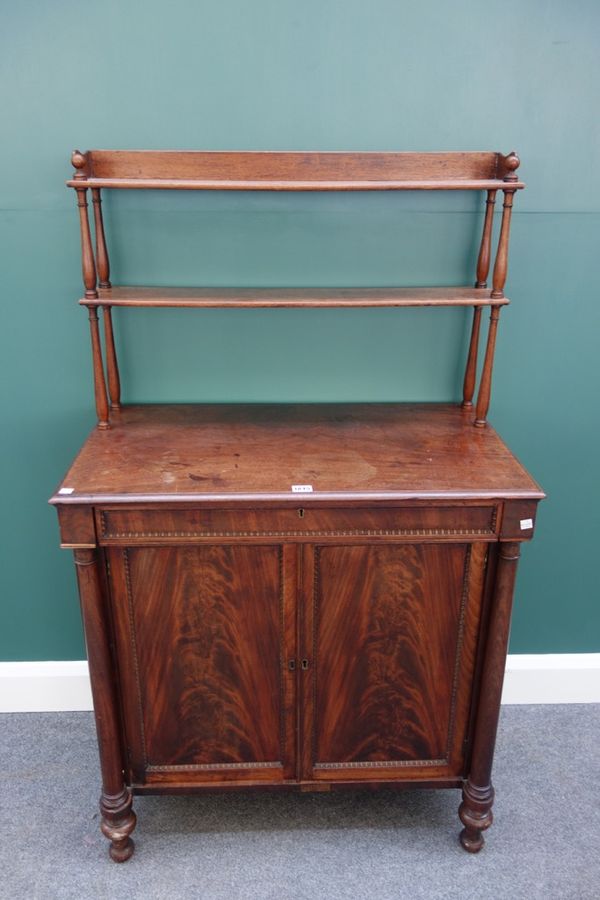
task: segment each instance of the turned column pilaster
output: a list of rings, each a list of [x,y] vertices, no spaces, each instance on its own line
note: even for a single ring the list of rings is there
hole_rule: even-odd
[[[487,630],[487,640],[478,703],[469,776],[464,784],[459,816],[464,826],[460,836],[461,845],[469,852],[478,852],[484,845],[483,831],[490,827],[493,821],[492,807],[494,798],[491,776],[506,660],[516,572],[520,553],[520,544],[516,542],[500,543],[499,554],[490,614]]]
[[[124,780],[124,765],[121,748],[120,725],[115,673],[110,648],[110,629],[105,593],[102,586],[97,549],[76,549],[74,553],[90,674],[102,777],[102,792],[100,800],[101,822],[101,831],[111,841],[109,852],[112,859],[117,862],[123,862],[130,858],[135,848],[130,836],[136,824],[136,816],[132,809],[132,795]]]

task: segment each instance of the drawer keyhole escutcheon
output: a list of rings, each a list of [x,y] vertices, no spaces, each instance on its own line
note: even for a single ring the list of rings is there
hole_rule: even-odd
[[[300,518],[304,518],[305,514],[305,510],[303,508],[299,508],[297,512],[298,512],[298,517]]]

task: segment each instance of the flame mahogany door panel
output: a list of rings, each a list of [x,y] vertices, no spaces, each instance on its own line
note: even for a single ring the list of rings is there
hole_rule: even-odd
[[[295,777],[295,672],[289,671],[287,661],[295,657],[295,627],[296,581],[295,548],[275,545],[204,545],[190,546],[109,548],[107,555],[124,718],[125,737],[132,783],[169,785],[209,782],[278,782]]]
[[[189,544],[106,548],[129,773],[133,785],[180,786],[199,784],[431,779],[463,777],[489,544],[484,542],[376,543],[327,541],[320,544]]]
[[[432,779],[464,775],[472,686],[482,605],[488,545],[483,543],[404,543],[336,545],[332,544],[304,548],[302,653],[305,658],[302,698],[304,726],[302,772],[304,780],[341,780]]]

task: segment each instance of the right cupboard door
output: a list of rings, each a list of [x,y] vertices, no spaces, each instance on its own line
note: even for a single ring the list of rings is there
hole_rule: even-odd
[[[303,691],[302,779],[309,780],[395,780],[405,778],[444,779],[463,775],[488,549],[487,543],[383,543],[304,547],[302,615],[304,656]]]

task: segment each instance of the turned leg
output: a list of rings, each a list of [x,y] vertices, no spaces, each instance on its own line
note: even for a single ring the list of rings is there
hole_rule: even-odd
[[[519,542],[508,542],[499,544],[499,555],[494,588],[476,719],[470,772],[463,789],[459,815],[464,827],[460,835],[461,845],[469,852],[478,852],[484,845],[483,831],[490,827],[493,821],[492,808],[494,797],[491,775],[502,691],[516,571],[520,550]]]
[[[464,827],[460,834],[460,842],[465,850],[475,854],[481,850],[485,842],[482,832],[490,827],[493,822],[492,808],[494,796],[494,790],[491,784],[484,788],[478,788],[468,780],[465,784],[462,794],[463,798],[459,808],[459,817]]]
[[[109,852],[111,859],[116,862],[124,862],[132,856],[134,849],[134,843],[130,836],[136,825],[136,816],[132,809],[132,796],[130,791],[124,787],[122,793],[114,797],[107,794],[103,791],[100,801],[100,807],[102,818],[100,827],[102,832],[107,839],[111,841]]]
[[[132,795],[124,781],[124,763],[122,755],[115,674],[110,651],[110,633],[106,599],[96,549],[82,548],[74,551],[90,673],[102,776],[102,791],[100,803],[102,833],[111,841],[109,852],[114,862],[123,862],[130,858],[135,848],[130,836],[136,824],[136,818],[132,808]]]

